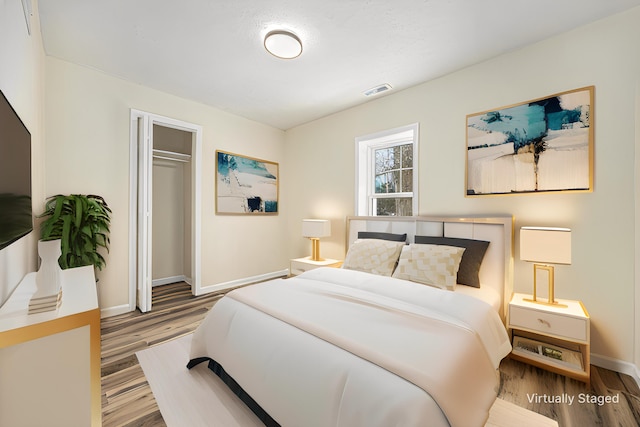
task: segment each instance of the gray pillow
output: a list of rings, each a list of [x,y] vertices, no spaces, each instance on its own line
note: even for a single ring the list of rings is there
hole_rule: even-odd
[[[401,242],[406,242],[407,235],[406,233],[402,234],[397,234],[381,232],[358,232],[358,239],[375,239],[392,241]]]
[[[457,275],[457,283],[473,287],[480,288],[479,270],[483,259],[490,242],[486,241],[467,239],[442,237],[424,236],[415,236],[415,243],[428,244],[445,245],[465,248],[460,264]]]

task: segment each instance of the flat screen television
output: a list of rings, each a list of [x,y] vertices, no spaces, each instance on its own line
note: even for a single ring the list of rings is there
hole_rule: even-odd
[[[31,134],[3,94],[0,90],[0,250],[8,246],[33,230],[31,171]]]

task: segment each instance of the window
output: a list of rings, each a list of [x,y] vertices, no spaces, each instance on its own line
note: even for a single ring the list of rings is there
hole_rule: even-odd
[[[374,134],[356,138],[357,161],[356,188],[356,211],[357,215],[380,216],[388,215],[399,216],[411,216],[417,213],[417,171],[414,167],[414,158],[417,159],[418,133],[418,124],[415,124]]]

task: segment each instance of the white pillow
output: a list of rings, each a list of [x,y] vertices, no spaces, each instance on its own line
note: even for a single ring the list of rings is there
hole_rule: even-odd
[[[410,244],[406,249],[402,251],[397,267],[392,277],[421,283],[448,290],[454,290],[457,279],[457,274],[462,256],[465,248],[442,245],[420,244]]]
[[[376,239],[357,239],[349,249],[342,268],[367,272],[384,276],[391,276],[398,260],[401,251],[405,243]]]

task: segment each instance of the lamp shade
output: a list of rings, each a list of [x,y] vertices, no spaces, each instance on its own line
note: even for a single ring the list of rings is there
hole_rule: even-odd
[[[303,219],[302,230],[302,236],[305,237],[314,238],[327,237],[331,235],[331,225],[329,220],[315,219]]]
[[[520,230],[520,259],[526,261],[555,264],[571,264],[571,230],[567,228],[535,227],[522,227]]]

